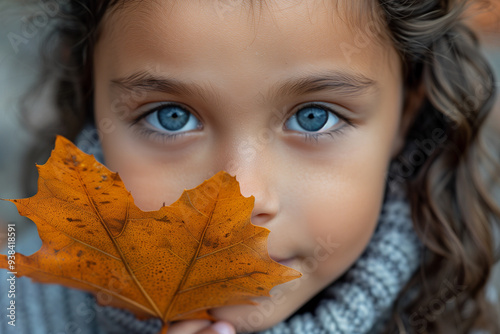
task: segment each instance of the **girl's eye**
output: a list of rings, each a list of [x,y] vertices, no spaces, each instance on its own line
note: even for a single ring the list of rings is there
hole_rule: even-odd
[[[175,140],[176,137],[181,136],[192,130],[199,130],[203,128],[202,124],[194,115],[181,105],[174,103],[166,103],[152,109],[135,119],[131,125],[135,125],[142,120],[148,124],[148,126],[139,126],[140,131],[144,136],[166,141],[169,140]],[[303,107],[286,121],[285,124],[288,129],[298,131],[304,134],[305,139],[312,138],[316,140],[321,136],[326,135],[333,136],[341,133],[345,130],[346,126],[335,126],[341,123],[346,123],[353,127],[357,127],[346,117],[338,114],[330,108],[319,103],[314,103]]]
[[[334,111],[327,107],[320,104],[313,104],[302,108],[288,119],[285,124],[288,129],[306,133],[306,136],[311,133],[313,138],[317,138],[319,135],[326,134],[333,134],[331,133],[341,130],[337,128],[330,131],[315,133],[319,131],[332,128],[343,120],[348,123],[351,123],[344,118],[339,117]]]
[[[144,120],[161,132],[164,133],[177,133],[184,132],[200,128],[200,123],[193,114],[176,104],[169,104],[165,105],[162,105],[149,112],[147,116],[144,117]]]

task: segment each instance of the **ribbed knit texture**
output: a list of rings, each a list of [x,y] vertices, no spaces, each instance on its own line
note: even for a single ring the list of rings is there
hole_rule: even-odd
[[[398,293],[418,267],[422,247],[413,229],[410,214],[410,208],[400,183],[393,183],[386,187],[382,209],[376,229],[369,244],[361,256],[342,277],[321,293],[321,300],[313,312],[299,314],[259,334],[331,334],[342,333],[357,334],[365,333],[376,334],[388,317],[388,312]],[[16,279],[16,327],[9,326],[5,320],[9,300],[7,296],[8,286],[6,270],[0,270],[0,307],[2,319],[0,326],[1,333],[32,334],[57,334],[62,333],[97,334],[155,334],[162,328],[159,319],[137,320],[130,312],[106,306],[98,306],[92,296],[84,292],[53,285],[36,284],[24,277]],[[94,153],[102,163],[102,155],[98,141],[87,136],[77,142],[83,150]]]
[[[57,285],[32,283],[28,277],[16,278],[15,289],[15,313],[15,328],[7,323],[11,320],[7,317],[8,312],[7,308],[10,300],[7,295],[9,288],[7,280],[9,276],[5,270],[0,270],[0,333],[13,334],[29,334],[98,333],[94,309],[95,299],[87,293]]]

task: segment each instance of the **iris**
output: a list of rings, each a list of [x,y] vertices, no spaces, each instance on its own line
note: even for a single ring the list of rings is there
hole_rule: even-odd
[[[320,130],[326,123],[328,119],[328,112],[319,108],[309,107],[310,108],[305,108],[299,111],[296,115],[297,121],[305,130],[314,132]]]
[[[161,109],[157,111],[157,115],[159,124],[167,130],[171,131],[175,131],[180,129],[186,125],[189,119],[189,113],[186,111],[176,106],[169,106]]]

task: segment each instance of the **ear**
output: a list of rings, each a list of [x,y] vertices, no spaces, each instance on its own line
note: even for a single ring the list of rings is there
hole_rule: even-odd
[[[422,105],[426,95],[426,92],[423,84],[420,84],[417,88],[412,90],[406,89],[404,94],[405,94],[403,105],[402,115],[400,120],[399,129],[395,139],[393,143],[391,154],[391,158],[395,157],[400,153],[404,146],[406,140],[406,136],[409,130],[413,124],[416,117]]]

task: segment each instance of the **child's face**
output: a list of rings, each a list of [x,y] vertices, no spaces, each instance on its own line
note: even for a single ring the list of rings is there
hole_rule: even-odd
[[[256,196],[251,222],[271,229],[268,246],[271,257],[302,272],[305,276],[280,287],[282,293],[268,309],[245,305],[214,310],[216,316],[234,323],[241,331],[251,325],[257,329],[267,328],[283,320],[348,269],[364,250],[374,230],[383,198],[386,169],[397,148],[402,102],[402,82],[399,58],[389,42],[381,42],[372,34],[375,25],[358,22],[359,30],[352,30],[332,1],[301,0],[297,1],[271,1],[260,12],[257,4],[253,15],[245,0],[229,6],[226,2],[178,1],[150,1],[120,9],[105,21],[104,29],[95,51],[95,102],[96,122],[100,130],[106,162],[110,169],[118,171],[139,207],[145,210],[156,210],[177,200],[183,190],[193,188],[222,169],[237,177],[243,196]],[[317,140],[304,136],[321,133]],[[179,135],[173,140],[166,137],[174,133]],[[356,17],[357,13],[348,13],[347,17]]]

